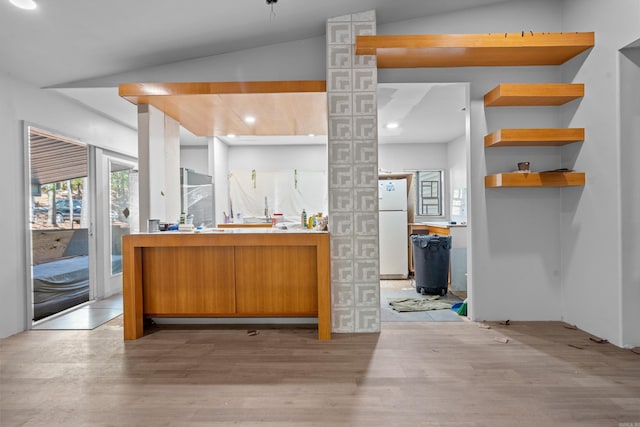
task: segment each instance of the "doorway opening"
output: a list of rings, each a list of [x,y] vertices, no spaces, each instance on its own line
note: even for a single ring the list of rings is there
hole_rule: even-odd
[[[105,150],[28,125],[25,129],[27,165],[25,169],[31,184],[27,197],[29,207],[28,254],[30,261],[27,302],[30,328],[35,329],[92,329],[122,313],[121,282],[121,235],[138,230],[138,192],[137,165],[135,159]]]
[[[89,147],[82,143],[32,127],[28,127],[28,141],[30,181],[30,228],[29,232],[31,253],[31,321],[37,322],[88,302],[92,298],[90,285],[92,274],[90,234]]]
[[[383,276],[380,285],[381,322],[403,321],[463,321],[456,311],[444,308],[403,312],[395,310],[389,305],[390,299],[435,300],[452,306],[465,300],[467,296],[467,236],[469,232],[467,221],[468,160],[470,153],[470,99],[468,83],[378,83],[378,114],[379,166],[380,178],[391,176],[411,175],[407,192],[406,231],[401,240],[408,250],[408,260],[399,261],[408,275],[406,279],[389,280]],[[416,282],[420,282],[422,271],[416,271],[415,263],[424,261],[413,259],[414,248],[410,236],[424,234],[446,236],[450,237],[449,262],[445,267],[444,295],[422,295]],[[439,305],[420,301],[415,309],[435,307]],[[380,255],[384,255],[382,230],[380,236]]]

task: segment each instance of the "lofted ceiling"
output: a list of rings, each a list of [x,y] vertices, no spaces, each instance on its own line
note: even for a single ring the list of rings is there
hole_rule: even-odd
[[[108,0],[35,0],[38,6],[34,11],[17,9],[6,0],[0,0],[0,70],[39,87],[74,87],[72,83],[114,74],[262,46],[324,35],[327,18],[375,9],[378,25],[504,2],[507,0],[282,0],[270,6],[263,0],[222,1],[218,0]]]
[[[118,97],[117,86],[100,84],[101,79],[116,74],[278,43],[320,36],[324,35],[327,18],[374,9],[379,25],[488,5],[513,0],[321,0],[280,0],[271,7],[263,0],[226,1],[192,0],[185,2],[174,0],[85,0],[35,0],[39,7],[32,11],[17,9],[6,0],[0,0],[0,57],[0,71],[37,87],[51,88],[125,125],[137,128],[136,108]],[[188,134],[189,143],[201,143],[195,136]]]

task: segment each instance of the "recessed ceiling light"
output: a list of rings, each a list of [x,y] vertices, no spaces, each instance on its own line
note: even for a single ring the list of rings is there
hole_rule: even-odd
[[[388,129],[395,129],[399,127],[399,124],[396,122],[391,122],[386,125],[387,130]]]
[[[316,136],[312,133],[308,134],[309,137],[313,137]]]
[[[229,133],[231,134],[227,134],[227,137],[231,138],[235,138],[236,136],[235,134]]]
[[[11,4],[19,8],[28,10],[32,10],[37,8],[37,4],[32,0],[10,0]]]
[[[247,116],[244,118],[244,122],[248,124],[252,124],[255,123],[256,120],[255,117],[251,116]]]

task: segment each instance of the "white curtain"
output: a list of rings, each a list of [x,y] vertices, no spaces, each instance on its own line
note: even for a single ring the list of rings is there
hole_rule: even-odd
[[[229,172],[229,183],[230,201],[234,214],[241,213],[247,222],[264,221],[266,216],[270,216],[277,212],[284,215],[285,221],[299,223],[302,210],[305,209],[308,215],[321,212],[327,215],[328,197],[326,172],[320,171],[285,170],[279,171],[239,170]]]

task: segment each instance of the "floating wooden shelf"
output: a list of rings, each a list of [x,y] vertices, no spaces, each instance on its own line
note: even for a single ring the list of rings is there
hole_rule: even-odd
[[[377,55],[377,68],[455,67],[476,66],[514,66],[559,65],[588,49],[594,46],[594,32],[558,33],[539,33],[523,32],[521,33],[467,34],[390,35],[361,35],[356,37],[356,55]]]
[[[509,106],[554,106],[561,105],[584,96],[584,84],[575,84],[554,83],[550,84],[500,84],[489,92],[484,97],[484,107]]]
[[[485,188],[515,187],[554,187],[577,186],[584,186],[586,180],[584,172],[551,172],[529,173],[502,173],[493,175],[485,176]]]
[[[500,129],[484,137],[484,147],[511,146],[560,146],[584,140],[584,128],[522,128],[520,129]]]

